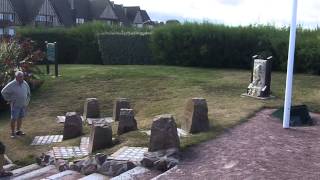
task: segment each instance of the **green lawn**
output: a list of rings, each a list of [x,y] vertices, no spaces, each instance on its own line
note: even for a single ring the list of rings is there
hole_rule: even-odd
[[[34,136],[38,135],[57,134],[62,134],[63,125],[56,123],[55,119],[56,115],[62,115],[69,111],[76,111],[81,113],[85,98],[94,97],[99,99],[103,116],[112,116],[113,101],[120,96],[130,98],[135,112],[139,129],[150,129],[154,116],[165,113],[173,114],[179,127],[187,100],[193,97],[203,97],[207,99],[209,110],[209,117],[212,127],[210,132],[198,134],[188,138],[182,139],[182,147],[184,148],[196,143],[213,138],[224,130],[244,121],[250,116],[263,107],[278,107],[283,105],[285,78],[285,73],[272,73],[272,92],[276,99],[264,101],[248,98],[243,98],[239,96],[245,92],[250,80],[250,72],[242,70],[230,70],[156,66],[106,66],[84,65],[64,65],[60,67],[62,77],[57,78],[47,77],[45,82],[41,89],[33,93],[32,101],[29,108],[29,113],[24,123],[24,129],[28,136],[13,140],[9,138],[9,126],[8,113],[0,116],[0,138],[8,147],[8,156],[22,164],[31,162],[34,156],[49,149],[51,147],[34,147],[29,146]],[[308,105],[312,111],[320,112],[320,77],[301,74],[295,75],[293,102],[297,104],[304,103]],[[147,146],[149,137],[139,132],[132,132],[119,137],[121,144],[102,152],[109,153],[124,145],[141,146]],[[79,145],[80,137],[72,140],[65,141],[60,145]],[[87,136],[90,131],[87,126],[85,130]]]

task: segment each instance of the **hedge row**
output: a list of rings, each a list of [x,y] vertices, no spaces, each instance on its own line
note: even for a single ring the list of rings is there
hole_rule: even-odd
[[[29,38],[37,42],[41,49],[45,50],[45,41],[52,42],[57,42],[58,50],[58,59],[59,63],[68,64],[102,64],[97,38],[97,34],[104,32],[138,31],[134,28],[128,28],[116,26],[111,26],[105,23],[96,21],[96,22],[89,23],[74,27],[70,28],[43,28],[25,27],[18,29],[17,34],[22,37]],[[139,31],[147,31],[144,29],[139,29]]]
[[[228,27],[223,25],[203,24],[194,24],[189,24],[165,26],[154,30],[152,37],[151,47],[157,63],[171,65],[195,66],[225,68],[251,68],[251,57],[256,54],[267,56],[271,55],[274,56],[273,63],[273,70],[280,70],[285,71],[286,67],[288,50],[289,30],[288,28],[279,29],[269,26]],[[297,35],[296,55],[295,68],[296,72],[308,72],[320,74],[320,31],[316,30],[312,31],[299,29]]]
[[[98,40],[100,51],[102,56],[102,60],[103,64],[120,64],[124,65],[129,64],[155,64],[152,57],[152,53],[149,47],[150,39],[150,33],[105,33],[98,35]]]

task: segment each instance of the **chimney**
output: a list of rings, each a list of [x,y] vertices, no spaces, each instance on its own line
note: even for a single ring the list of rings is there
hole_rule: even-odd
[[[111,4],[114,9],[114,1],[110,1]]]
[[[76,9],[74,7],[74,0],[70,0],[71,11],[72,10]]]

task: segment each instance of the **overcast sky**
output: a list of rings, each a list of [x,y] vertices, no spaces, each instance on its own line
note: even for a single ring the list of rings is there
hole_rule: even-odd
[[[291,18],[292,4],[292,0],[113,0],[118,4],[123,4],[126,6],[131,6],[138,5],[149,13],[151,19],[161,21],[169,19],[178,19],[182,21],[186,20],[191,21],[208,21],[216,23],[223,23],[229,25],[268,24],[266,23],[278,26],[289,25]],[[298,22],[305,27],[316,27],[318,23],[320,26],[320,0],[298,0]]]

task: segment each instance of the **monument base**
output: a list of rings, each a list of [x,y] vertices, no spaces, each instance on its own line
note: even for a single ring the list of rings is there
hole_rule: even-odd
[[[296,106],[291,106],[290,119],[290,126],[310,126],[314,125],[314,121],[312,119],[309,114],[308,107],[305,105],[298,105]],[[283,107],[279,109],[272,114],[273,116],[279,118],[282,122],[283,120],[283,113],[284,109]]]
[[[264,97],[260,97],[249,95],[245,93],[240,95],[242,96],[240,97],[249,97],[257,99],[262,100],[274,99],[276,97],[274,96]]]

